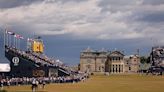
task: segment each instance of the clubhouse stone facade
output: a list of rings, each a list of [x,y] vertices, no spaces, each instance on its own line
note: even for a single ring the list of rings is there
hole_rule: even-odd
[[[95,51],[89,48],[87,48],[87,49],[81,52],[80,55],[80,71],[85,72],[94,73],[92,72],[107,73],[117,74],[122,73],[137,73],[139,71],[140,59],[138,55],[125,56],[123,52],[115,50],[116,51],[107,51],[103,49],[99,51]]]

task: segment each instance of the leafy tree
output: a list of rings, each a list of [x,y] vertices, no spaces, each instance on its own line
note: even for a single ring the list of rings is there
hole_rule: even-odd
[[[141,56],[140,58],[140,62],[143,63],[150,63],[150,57]]]

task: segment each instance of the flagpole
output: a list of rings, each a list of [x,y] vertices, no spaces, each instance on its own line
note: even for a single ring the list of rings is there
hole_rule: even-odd
[[[13,41],[14,39],[13,45],[15,48],[15,35],[13,35]]]
[[[14,48],[15,46],[15,34],[14,36]]]
[[[26,43],[27,45],[26,49],[27,47],[27,52],[29,50],[28,47],[29,44],[28,43],[29,38],[27,38],[27,43]]]
[[[8,33],[8,45],[10,48],[10,35]]]
[[[9,39],[8,38],[9,44],[10,48],[11,46],[11,37],[12,36],[8,35]]]
[[[17,38],[15,36],[15,48],[17,48]]]
[[[21,39],[17,39],[17,49],[19,49],[19,40]]]
[[[8,47],[8,34],[6,34],[6,44]]]
[[[20,48],[20,39],[17,40],[17,46],[18,44],[17,48],[20,49],[19,46]]]
[[[4,35],[4,49],[5,51],[6,39],[6,35],[5,37],[6,33],[6,29],[5,28]]]
[[[20,45],[21,40],[19,40],[19,46],[18,46],[20,50],[21,48],[20,47],[21,43]]]
[[[16,48],[18,48],[18,38],[16,38]]]
[[[16,49],[18,46],[17,47],[18,41],[17,43],[18,39],[16,38]]]
[[[17,48],[17,37],[15,40],[15,48]]]

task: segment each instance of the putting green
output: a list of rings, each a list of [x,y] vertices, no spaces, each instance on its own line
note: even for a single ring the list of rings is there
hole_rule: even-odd
[[[93,75],[95,76],[90,76],[92,77],[84,82],[77,83],[71,84],[52,84],[46,85],[45,89],[44,90],[40,88],[39,87],[38,91],[57,92],[164,92],[164,76],[158,76],[134,75],[112,75],[108,76],[100,75]],[[31,86],[13,86],[9,88],[5,88],[7,87],[3,88],[9,91],[7,92],[31,92]]]

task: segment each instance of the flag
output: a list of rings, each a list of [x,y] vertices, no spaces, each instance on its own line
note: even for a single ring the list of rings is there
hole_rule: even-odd
[[[19,35],[17,34],[14,35],[15,38],[19,38]]]
[[[32,42],[34,40],[30,38],[26,39],[30,42]]]
[[[18,37],[21,39],[24,39],[24,37],[22,36]]]
[[[15,33],[10,31],[7,31],[6,29],[6,33],[11,35],[15,35]]]
[[[20,35],[16,34],[13,36],[19,39],[25,39]]]

